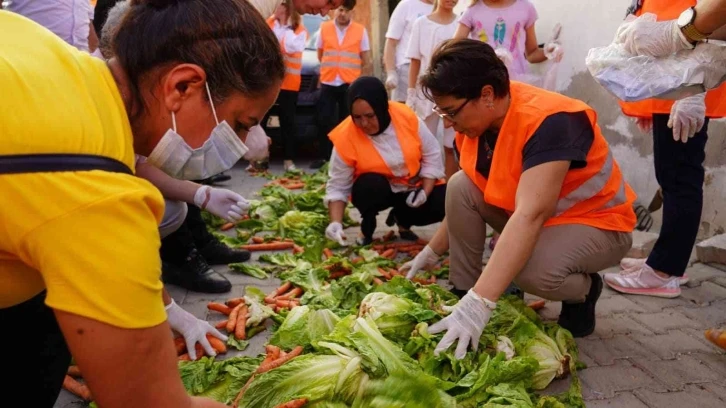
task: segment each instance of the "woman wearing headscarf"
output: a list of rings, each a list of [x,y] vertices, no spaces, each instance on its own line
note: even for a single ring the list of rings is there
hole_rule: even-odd
[[[393,207],[389,221],[397,223],[401,238],[408,240],[419,239],[409,228],[440,222],[444,217],[444,203],[446,188],[439,144],[425,125],[409,107],[397,102],[389,102],[384,84],[379,79],[372,77],[361,77],[352,83],[348,91],[347,100],[351,114],[328,135],[334,146],[330,161],[329,177],[324,202],[328,206],[331,222],[326,231],[326,237],[344,245],[345,236],[342,224],[343,214],[349,198],[362,215],[362,244],[370,244],[377,225],[376,218],[379,212]]]

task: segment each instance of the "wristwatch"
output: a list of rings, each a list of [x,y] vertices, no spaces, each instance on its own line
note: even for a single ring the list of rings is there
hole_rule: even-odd
[[[696,18],[696,11],[694,6],[683,11],[677,19],[677,24],[683,34],[690,43],[694,45],[707,39],[710,34],[701,33],[693,24]]]

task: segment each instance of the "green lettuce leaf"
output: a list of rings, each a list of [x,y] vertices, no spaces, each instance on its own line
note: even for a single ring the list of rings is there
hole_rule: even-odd
[[[254,265],[244,262],[234,263],[228,265],[231,270],[238,272],[260,279],[268,279],[268,273],[258,266]]]

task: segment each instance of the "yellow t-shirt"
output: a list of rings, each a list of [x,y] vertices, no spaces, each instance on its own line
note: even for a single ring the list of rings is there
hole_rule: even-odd
[[[0,175],[0,309],[24,302],[47,288],[46,303],[53,308],[91,318],[122,328],[139,328],[155,326],[165,320],[161,292],[158,226],[165,208],[160,193],[148,181],[129,175],[95,170],[91,171],[14,174]],[[133,139],[125,108],[112,76],[105,62],[73,48],[32,20],[0,10],[0,155],[47,153],[93,154],[116,159],[134,169]]]

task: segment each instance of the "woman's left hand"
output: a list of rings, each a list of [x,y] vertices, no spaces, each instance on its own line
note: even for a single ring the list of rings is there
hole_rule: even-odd
[[[407,205],[412,208],[417,208],[426,203],[427,199],[427,195],[424,189],[418,189],[411,192],[408,196],[406,202]]]
[[[250,203],[242,196],[230,190],[206,186],[202,186],[196,191],[194,199],[194,204],[229,222],[234,222],[240,220],[250,207]]]
[[[454,308],[451,314],[429,328],[429,333],[434,334],[447,331],[443,338],[436,347],[434,353],[437,357],[442,352],[447,350],[458,339],[458,343],[454,354],[456,359],[463,359],[466,354],[468,346],[471,345],[473,351],[478,350],[479,340],[483,331],[491,316],[492,312],[496,306],[496,303],[483,298],[470,289],[466,295],[460,300]]]

